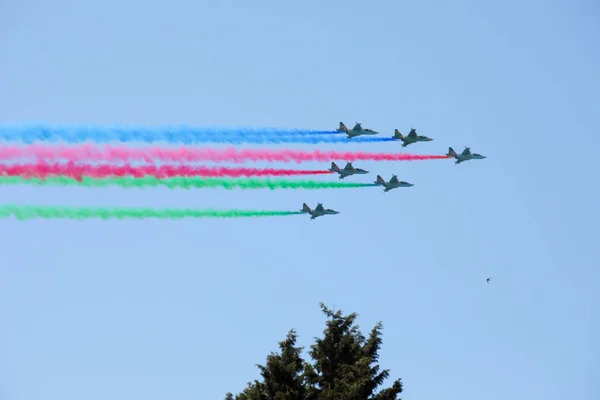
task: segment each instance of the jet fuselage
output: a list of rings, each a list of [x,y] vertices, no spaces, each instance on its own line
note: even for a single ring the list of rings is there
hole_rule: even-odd
[[[467,156],[459,155],[456,160],[455,163],[458,164],[462,162],[474,159],[484,159],[487,157],[476,153],[472,154]]]
[[[434,140],[430,138],[425,136],[419,136],[415,138],[411,138],[405,137],[404,139],[400,139],[404,142],[403,143],[402,147],[405,147],[411,144],[419,142],[426,142]]]
[[[384,192],[386,192],[393,189],[401,187],[411,187],[415,185],[405,182],[401,182],[396,184],[395,183],[389,184],[391,183],[385,183],[384,186],[385,187]]]
[[[362,129],[364,130],[357,131],[351,130],[347,132],[347,137],[350,138],[359,136],[364,135],[374,135],[378,134],[378,132],[368,129]]]
[[[320,212],[314,211],[310,212],[311,218],[312,219],[313,219],[326,215],[332,215],[339,214],[339,212],[332,210],[325,210],[324,212]]]
[[[355,169],[351,170],[340,170],[339,173],[339,179],[342,179],[348,176],[350,176],[356,174],[368,174],[368,171],[367,171],[363,169]]]

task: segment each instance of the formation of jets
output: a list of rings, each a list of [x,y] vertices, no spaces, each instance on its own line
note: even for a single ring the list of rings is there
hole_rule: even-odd
[[[417,134],[416,128],[411,128],[408,134],[404,135],[396,128],[391,138],[394,140],[401,141],[403,148],[418,142],[428,142],[433,140],[431,137]],[[335,132],[345,133],[348,139],[365,135],[375,135],[379,133],[374,130],[362,127],[361,123],[357,122],[352,129],[348,129],[344,122],[339,122],[339,126]],[[332,173],[337,173],[340,180],[353,175],[369,174],[369,171],[359,168],[355,168],[351,162],[347,162],[344,168],[341,168],[333,161],[329,170]],[[378,174],[373,186],[382,186],[384,192],[403,187],[410,187],[415,186],[408,182],[399,180],[398,175],[392,175],[391,179],[387,182]],[[466,147],[460,155],[450,146],[448,150],[447,157],[455,159],[455,164],[457,165],[465,161],[477,159],[484,159],[487,157],[480,154],[471,152],[469,147]],[[312,220],[321,216],[338,214],[340,212],[330,209],[326,209],[319,202],[313,211],[305,202],[301,211],[310,215]]]
[[[402,148],[418,142],[428,142],[434,140],[427,136],[417,134],[416,129],[411,127],[408,135],[403,135],[398,129],[394,129],[394,133],[391,137],[392,140],[402,142]],[[375,135],[379,133],[371,129],[363,128],[361,123],[357,122],[352,129],[348,129],[343,122],[339,122],[339,126],[336,132],[345,133],[348,139],[365,135]],[[447,157],[455,159],[455,166],[465,161],[480,159],[484,159],[487,157],[477,153],[472,153],[469,147],[465,146],[463,152],[459,154],[450,146],[448,150]],[[338,174],[340,180],[356,174],[368,174],[370,171],[354,167],[351,162],[347,162],[345,167],[341,169],[337,166],[335,162],[332,162],[329,171]],[[378,174],[374,185],[383,187],[385,192],[402,187],[410,187],[415,186],[408,182],[399,180],[398,175],[392,175],[391,179],[387,182]],[[302,211],[311,215],[311,220],[321,216],[340,213],[331,209],[325,209],[320,202],[313,211],[304,202]],[[487,278],[486,282],[490,284],[491,278]]]
[[[402,147],[405,147],[413,143],[420,142],[432,141],[433,139],[426,136],[421,135],[417,135],[416,129],[411,128],[408,135],[405,136],[397,129],[394,130],[394,134],[392,135],[392,139],[402,141],[403,143]],[[346,133],[348,139],[355,137],[365,135],[375,135],[379,133],[371,129],[362,128],[362,124],[357,122],[354,127],[350,131],[343,122],[340,122],[337,130],[335,131],[342,133]]]
[[[418,135],[415,128],[411,128],[409,132],[405,137],[397,128],[391,138],[394,140],[402,141],[402,147],[406,147],[411,144],[419,142],[428,142],[433,140],[432,138],[422,135]],[[339,122],[339,127],[335,132],[346,133],[348,139],[363,135],[374,135],[379,133],[371,129],[362,128],[362,124],[357,122],[351,130],[348,129],[343,122]],[[476,159],[484,159],[487,157],[480,154],[471,152],[469,147],[465,147],[465,150],[460,154],[456,153],[450,146],[447,156],[456,159],[455,164],[459,164],[465,161]],[[353,174],[349,171],[339,178],[341,179],[346,176]],[[333,163],[331,172],[339,172],[339,168],[333,171]],[[362,172],[354,172],[358,174]]]
[[[403,142],[402,147],[406,147],[411,144],[419,142],[428,142],[433,140],[432,138],[422,135],[418,135],[415,128],[411,128],[409,132],[405,137],[397,128],[391,138],[394,140],[398,140]],[[379,133],[371,129],[363,128],[361,123],[357,123],[350,131],[343,122],[339,122],[339,127],[335,132],[346,133],[348,139],[359,136],[366,135],[375,135]],[[482,159],[487,158],[477,153],[471,153],[469,147],[465,147],[465,149],[461,154],[457,154],[450,146],[447,156],[451,157],[456,159],[456,164],[473,159]]]

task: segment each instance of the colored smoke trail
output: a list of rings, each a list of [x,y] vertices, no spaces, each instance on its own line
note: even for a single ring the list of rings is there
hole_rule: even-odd
[[[183,209],[163,209],[141,208],[87,208],[44,206],[26,206],[9,204],[0,206],[0,218],[7,218],[13,216],[18,220],[38,219],[40,218],[47,219],[62,218],[82,220],[84,219],[99,218],[104,220],[113,219],[146,219],[150,218],[165,219],[204,218],[230,218],[253,217],[286,216],[304,214],[300,211],[277,211],[243,210]]]
[[[239,177],[262,176],[283,176],[306,175],[331,174],[330,170],[302,170],[266,168],[262,169],[256,168],[199,167],[193,166],[169,165],[157,166],[153,165],[137,166],[126,165],[122,166],[112,165],[98,165],[66,163],[55,163],[51,164],[42,162],[31,164],[0,164],[0,175],[11,176],[18,176],[26,178],[44,178],[54,176],[62,176],[79,180],[86,176],[93,178],[120,177],[132,176],[138,178],[149,176],[159,178],[188,177]]]
[[[362,160],[367,161],[406,161],[444,159],[451,158],[446,155],[422,155],[395,153],[383,153],[339,151],[326,151],[314,150],[302,151],[285,149],[279,150],[250,149],[240,150],[233,147],[220,149],[208,148],[191,148],[187,147],[171,148],[156,147],[137,148],[122,146],[109,146],[81,145],[73,146],[36,144],[24,146],[0,146],[0,160],[5,161],[23,158],[52,159],[66,159],[72,161],[94,161],[117,162],[144,161],[151,163],[156,161],[167,162],[195,162],[199,161],[230,162],[242,163],[248,161],[293,162],[299,163],[310,161],[329,162],[333,160],[350,161]]]
[[[180,177],[161,179],[153,177],[133,178],[135,177],[105,178],[96,179],[84,177],[80,180],[64,177],[34,178],[12,177],[0,176],[0,185],[16,185],[21,184],[96,187],[119,186],[125,188],[141,188],[162,186],[172,189],[180,188],[185,189],[207,188],[242,189],[312,189],[355,188],[377,186],[376,184],[343,182],[314,181],[306,180],[264,179],[232,179],[214,178]]]
[[[104,143],[109,142],[153,142],[162,141],[187,144],[198,143],[230,143],[234,144],[247,143],[288,143],[293,142],[316,143],[338,143],[346,141],[346,137],[326,136],[340,133],[333,130],[315,130],[264,128],[207,128],[178,126],[150,127],[120,126],[101,126],[53,125],[43,124],[35,125],[28,124],[24,125],[0,125],[0,140],[13,141],[20,141],[24,143],[32,143],[36,141],[63,141],[71,143],[79,143],[88,141]],[[358,140],[361,141],[382,141],[381,138],[365,138],[356,139],[379,139],[377,140]]]

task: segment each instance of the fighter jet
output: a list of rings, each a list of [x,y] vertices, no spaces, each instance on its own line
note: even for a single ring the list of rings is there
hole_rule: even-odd
[[[389,182],[385,182],[385,181],[379,174],[375,183],[375,184],[379,185],[384,186],[384,192],[400,187],[410,187],[414,186],[414,185],[404,181],[399,181],[396,175],[393,175]]]
[[[348,176],[356,174],[366,174],[370,171],[363,170],[365,169],[355,168],[353,167],[352,163],[348,162],[347,162],[346,166],[342,169],[339,168],[335,163],[336,162],[332,162],[329,171],[334,172],[339,174],[339,179],[342,179]]]
[[[392,139],[401,140],[403,143],[402,147],[405,147],[413,143],[427,141],[431,141],[434,139],[421,135],[417,135],[416,129],[412,128],[407,136],[402,135],[398,129],[395,129]]]
[[[490,282],[491,278],[488,278],[486,280],[488,284]]]
[[[375,135],[379,133],[375,131],[370,129],[363,129],[361,124],[357,122],[355,126],[350,130],[345,126],[343,122],[340,122],[337,131],[338,132],[346,133],[348,138],[351,138],[362,135]]]
[[[310,210],[312,209],[305,203],[303,203],[303,207],[301,211],[305,213],[307,213],[311,215],[311,220],[321,216],[328,215],[339,214],[339,212],[331,209],[325,209],[321,203],[318,203],[318,204],[314,210]]]
[[[475,159],[484,159],[487,157],[476,153],[471,153],[470,148],[465,146],[465,150],[459,155],[450,146],[448,153],[445,155],[452,157],[456,159],[455,164],[460,164],[461,162],[470,160]]]

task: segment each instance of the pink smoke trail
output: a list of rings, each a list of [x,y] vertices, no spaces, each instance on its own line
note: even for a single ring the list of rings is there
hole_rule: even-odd
[[[28,164],[0,164],[0,175],[15,176],[30,178],[43,178],[53,176],[64,176],[80,180],[85,176],[95,178],[132,176],[138,178],[152,176],[160,179],[178,177],[238,177],[261,176],[287,176],[300,175],[331,174],[330,170],[296,170],[265,168],[266,169],[248,168],[206,167],[171,165],[154,166],[156,165],[134,166],[128,165],[120,166],[107,164],[103,165],[77,164],[72,162],[64,163],[52,163],[40,162]]]
[[[360,160],[381,161],[407,161],[441,159],[450,158],[446,155],[421,155],[394,153],[383,153],[339,151],[327,151],[313,150],[309,151],[248,149],[240,150],[232,147],[221,149],[184,147],[176,148],[167,148],[155,147],[137,148],[121,146],[97,146],[88,144],[75,146],[56,146],[40,144],[20,146],[0,146],[0,160],[11,160],[21,158],[34,158],[46,160],[55,159],[66,159],[72,161],[90,161],[123,162],[141,160],[151,163],[156,161],[167,162],[192,162],[203,161],[243,163],[249,161],[292,162],[299,163],[309,161],[315,161],[328,162],[333,160],[352,161]]]

